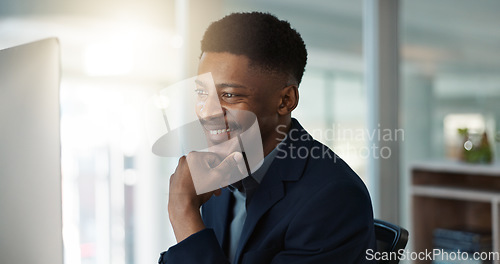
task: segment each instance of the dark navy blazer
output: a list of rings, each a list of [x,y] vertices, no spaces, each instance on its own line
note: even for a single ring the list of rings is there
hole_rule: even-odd
[[[375,238],[371,200],[364,184],[348,165],[324,145],[314,140],[294,118],[291,129],[284,143],[280,145],[275,159],[247,207],[247,215],[234,263],[243,264],[263,264],[268,263],[279,264],[330,264],[369,263],[366,259],[366,249],[375,249]],[[211,198],[202,208],[202,214],[206,229],[192,235],[161,254],[159,263],[178,264],[218,264],[229,263],[223,249],[227,246],[227,234],[231,218],[231,206],[232,194],[225,188],[220,196]]]

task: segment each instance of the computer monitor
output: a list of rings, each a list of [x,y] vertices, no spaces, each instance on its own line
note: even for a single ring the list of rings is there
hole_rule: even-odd
[[[60,113],[59,94],[60,72],[59,44],[57,39],[51,38],[6,49],[0,51],[0,263],[40,263],[63,264],[61,184],[60,147]]]

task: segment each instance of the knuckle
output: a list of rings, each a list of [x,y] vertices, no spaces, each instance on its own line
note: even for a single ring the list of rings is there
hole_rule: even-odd
[[[189,153],[185,156],[184,155],[184,160],[189,161],[191,161],[197,157],[197,153],[193,151]]]

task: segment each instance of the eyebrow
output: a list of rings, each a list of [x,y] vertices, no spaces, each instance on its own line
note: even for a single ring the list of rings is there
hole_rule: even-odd
[[[243,85],[238,84],[234,83],[219,83],[221,84],[216,84],[216,88],[242,88],[249,89],[249,88]],[[196,79],[195,82],[197,84],[203,87],[206,87],[205,83],[200,80]]]

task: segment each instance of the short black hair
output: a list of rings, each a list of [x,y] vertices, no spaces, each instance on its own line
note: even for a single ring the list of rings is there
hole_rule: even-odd
[[[201,43],[201,48],[202,54],[205,52],[226,52],[237,55],[244,55],[248,57],[252,66],[258,66],[263,70],[290,75],[300,84],[304,72],[307,59],[307,52],[305,44],[302,38],[298,32],[290,26],[289,22],[280,20],[272,14],[259,12],[252,12],[248,13],[232,13],[213,23],[206,30]]]

